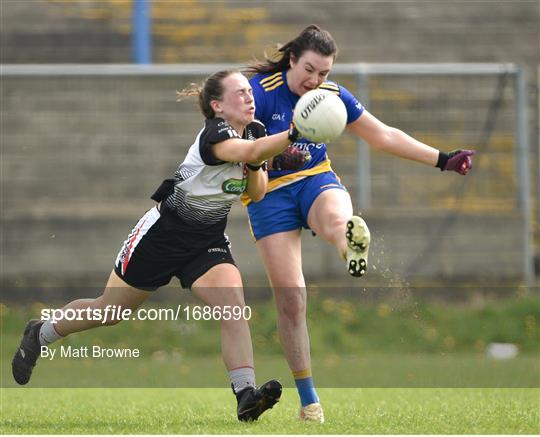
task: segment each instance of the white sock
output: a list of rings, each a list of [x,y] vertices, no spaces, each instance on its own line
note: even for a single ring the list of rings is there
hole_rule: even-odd
[[[255,373],[253,367],[240,367],[233,370],[229,372],[229,375],[235,394],[237,394],[242,390],[249,387],[256,388],[255,381]]]
[[[46,320],[43,324],[40,329],[39,336],[39,341],[42,346],[48,345],[63,337],[57,333],[54,327],[54,324],[50,320]]]

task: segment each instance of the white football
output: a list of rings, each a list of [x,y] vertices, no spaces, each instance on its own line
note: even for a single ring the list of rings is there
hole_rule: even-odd
[[[293,117],[293,121],[301,136],[315,142],[327,143],[339,137],[343,131],[345,127],[347,119],[347,111],[343,102],[336,94],[330,91],[322,89],[315,89],[306,93],[300,98],[295,107]]]

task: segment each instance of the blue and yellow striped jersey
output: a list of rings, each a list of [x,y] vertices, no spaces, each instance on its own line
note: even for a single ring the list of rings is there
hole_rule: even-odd
[[[300,97],[291,92],[287,84],[286,71],[276,73],[258,74],[250,79],[254,94],[256,110],[255,117],[264,124],[269,135],[281,132],[288,129],[292,120],[293,110]],[[269,178],[277,178],[289,183],[296,177],[300,177],[325,171],[329,166],[326,153],[327,145],[323,143],[313,143],[303,137],[292,145],[303,150],[309,150],[312,158],[303,168],[296,171],[269,171]],[[330,81],[326,81],[319,87],[335,92],[343,101],[348,113],[347,124],[352,123],[360,117],[364,109],[354,96],[345,88]]]

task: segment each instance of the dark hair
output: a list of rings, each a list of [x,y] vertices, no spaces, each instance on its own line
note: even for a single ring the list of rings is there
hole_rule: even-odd
[[[211,119],[215,117],[215,113],[210,104],[211,100],[221,100],[224,92],[223,84],[223,80],[232,74],[239,73],[239,71],[233,70],[222,70],[213,74],[204,80],[202,84],[198,84],[192,83],[181,91],[176,91],[177,101],[181,101],[184,97],[193,96],[197,96],[199,107],[202,113],[207,119]]]
[[[300,58],[305,51],[311,50],[323,56],[337,56],[337,46],[333,38],[329,32],[320,28],[319,26],[312,24],[305,28],[297,37],[280,47],[278,45],[278,53],[282,56],[276,60],[272,60],[265,54],[265,62],[256,62],[246,68],[246,71],[250,73],[274,73],[285,70],[289,68],[291,55],[293,55],[296,60]]]

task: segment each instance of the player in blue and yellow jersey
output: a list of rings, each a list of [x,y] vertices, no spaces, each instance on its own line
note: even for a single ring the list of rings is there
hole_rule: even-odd
[[[331,170],[330,163],[327,153],[327,145],[323,143],[315,143],[305,138],[299,138],[286,153],[279,156],[276,161],[289,158],[291,153],[296,153],[300,157],[304,154],[308,159],[298,162],[298,158],[287,168],[286,163],[276,162],[269,169],[269,177],[271,181],[269,191],[273,191],[296,183],[307,176],[321,175],[316,179],[323,188],[317,191],[309,190],[313,197],[302,197],[301,201],[302,217],[294,215],[282,215],[267,217],[261,220],[257,220],[257,212],[262,211],[267,212],[267,208],[256,209],[250,206],[250,216],[254,223],[253,231],[257,240],[280,231],[287,231],[296,229],[300,226],[308,227],[306,220],[308,211],[316,196],[322,191],[334,188],[345,189]],[[268,132],[279,132],[291,123],[293,110],[300,97],[291,90],[287,82],[287,75],[285,71],[281,71],[274,74],[257,74],[250,81],[253,88],[256,101],[256,118],[262,121]],[[347,110],[347,125],[358,119],[364,110],[362,106],[348,90],[326,79],[319,87],[336,93],[342,100]],[[291,169],[297,163],[297,168]],[[295,190],[289,190],[292,194]]]
[[[354,215],[350,196],[330,166],[326,144],[311,142],[303,137],[270,162],[267,194],[262,201],[249,203],[248,210],[252,230],[274,292],[278,313],[278,332],[289,365],[294,375],[301,401],[300,418],[324,423],[324,414],[313,384],[306,315],[306,288],[302,271],[300,233],[302,228],[311,229],[316,235],[335,246],[340,256],[345,260],[349,274],[360,277],[366,272],[370,239],[369,229],[362,219]],[[268,135],[285,130],[291,124],[294,106],[302,95],[315,88],[323,88],[335,92],[343,101],[347,109],[347,129],[377,149],[394,155],[445,170],[452,170],[464,175],[471,169],[473,151],[461,150],[445,153],[418,141],[398,129],[385,125],[366,110],[347,89],[327,80],[335,59],[337,47],[330,33],[314,25],[310,25],[295,38],[279,49],[279,57],[252,65],[247,69],[255,75],[250,79],[256,103],[256,116],[266,127]]]

